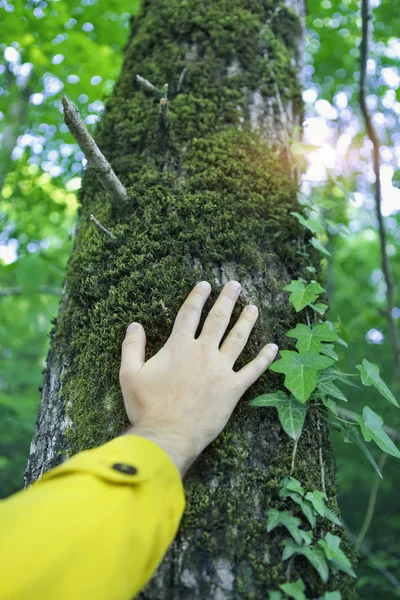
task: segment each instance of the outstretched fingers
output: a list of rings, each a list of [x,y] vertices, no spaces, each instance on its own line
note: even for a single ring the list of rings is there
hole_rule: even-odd
[[[125,338],[122,344],[122,351],[120,371],[120,382],[125,378],[129,378],[138,373],[144,364],[145,360],[146,335],[143,326],[138,323],[131,323],[127,329]]]
[[[199,324],[202,310],[211,290],[210,284],[203,280],[194,287],[181,307],[176,317],[172,331],[171,337],[175,337],[177,334],[194,338],[197,329]]]
[[[238,382],[243,389],[243,393],[266,371],[274,360],[278,351],[278,346],[275,344],[268,344],[263,347],[257,356],[249,363],[237,372],[236,375]]]
[[[223,288],[213,307],[210,311],[204,323],[200,337],[203,341],[210,342],[218,346],[227,328],[236,302],[239,296],[241,289],[240,283],[236,281],[229,281]]]
[[[233,365],[246,345],[251,332],[256,322],[258,315],[258,308],[254,305],[248,305],[243,310],[239,318],[234,326],[231,330],[220,348],[220,353],[227,357],[231,364]]]

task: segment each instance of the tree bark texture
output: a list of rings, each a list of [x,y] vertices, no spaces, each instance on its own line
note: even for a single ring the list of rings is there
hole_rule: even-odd
[[[245,304],[256,303],[261,314],[235,370],[250,361],[267,341],[276,342],[281,349],[293,347],[285,332],[306,319],[305,310],[296,315],[282,289],[292,278],[311,277],[305,266],[320,262],[307,244],[308,234],[289,213],[296,209],[298,180],[288,141],[298,135],[302,118],[301,85],[301,57],[304,39],[302,0],[282,2],[275,0],[147,0],[132,26],[122,71],[96,130],[95,140],[129,193],[130,203],[120,204],[108,195],[90,169],[85,173],[75,247],[68,266],[61,309],[51,339],[41,403],[26,476],[27,485],[74,452],[106,443],[127,426],[118,379],[120,348],[128,322],[140,321],[147,331],[147,358],[152,356],[165,343],[180,305],[197,280],[206,279],[213,285],[205,315],[216,298],[223,284],[233,277],[241,282],[243,290],[230,322],[234,322]],[[320,596],[326,588],[304,558],[295,558],[287,572],[287,563],[282,563],[282,527],[266,534],[266,509],[288,507],[278,495],[280,479],[290,473],[294,443],[281,429],[274,410],[250,408],[247,402],[256,395],[282,388],[282,376],[268,372],[244,395],[224,432],[201,456],[186,478],[187,507],[179,534],[154,578],[140,596],[144,599],[263,599],[281,583],[303,576],[309,598]],[[310,489],[326,489],[329,505],[337,511],[334,461],[325,425],[311,405],[294,461],[294,476]],[[328,589],[341,589],[345,599],[356,597],[348,576],[332,576]],[[142,85],[135,75],[139,74],[160,90],[168,83],[168,122],[162,95]],[[117,238],[115,242],[92,226],[91,213]]]

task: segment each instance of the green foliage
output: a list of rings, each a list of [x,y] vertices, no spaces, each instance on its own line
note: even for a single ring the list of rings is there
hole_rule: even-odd
[[[382,474],[375,460],[363,442],[359,428],[357,426],[349,424],[342,425],[341,423],[336,423],[336,425],[342,432],[344,441],[347,443],[351,443],[354,442],[361,450],[372,465],[380,477],[383,478]]]
[[[362,364],[356,365],[356,367],[359,371],[363,385],[370,386],[375,386],[382,395],[390,402],[396,406],[399,407],[398,403],[391,391],[379,375],[380,371],[379,367],[375,363],[370,363],[367,359],[363,359]]]
[[[11,407],[0,404],[0,498],[6,497],[22,487],[23,481],[23,474],[26,464],[26,458],[29,452],[29,448],[31,429],[19,416],[17,412]]]
[[[356,576],[351,566],[351,563],[344,553],[340,548],[341,538],[328,532],[323,540],[318,540],[318,544],[323,548],[326,557],[334,571],[340,570],[355,578]]]
[[[267,526],[267,531],[270,532],[278,526],[285,526],[297,544],[301,545],[303,541],[307,545],[311,543],[310,534],[312,538],[312,533],[299,529],[301,522],[300,518],[294,517],[289,511],[280,511],[276,509],[269,509],[266,513],[268,517]]]
[[[298,401],[302,403],[306,402],[315,388],[317,381],[317,375],[318,371],[328,368],[334,362],[331,358],[321,355],[314,351],[310,350],[301,354],[291,351],[281,351],[282,358],[271,365],[270,370],[285,374],[285,385],[293,394]]]
[[[283,288],[291,293],[289,300],[295,308],[296,312],[298,312],[315,301],[319,294],[321,294],[324,290],[319,283],[314,281],[306,285],[303,280],[297,279],[299,280],[294,280],[288,285]]]
[[[325,505],[326,493],[316,490],[305,492],[299,481],[292,477],[282,479],[280,486],[280,495],[282,498],[289,497],[299,505],[310,524],[313,529],[315,526],[315,516],[318,515],[329,520],[339,527],[342,524],[338,517]]]
[[[324,394],[343,401],[347,402],[347,399],[342,392],[333,382],[337,377],[336,372],[330,369],[325,370],[318,377],[317,385],[316,386],[318,390]]]
[[[327,583],[329,579],[329,569],[325,554],[322,548],[317,545],[312,547],[306,546],[300,546],[293,542],[293,540],[287,539],[284,543],[284,551],[282,557],[283,562],[294,555],[301,555],[305,557],[316,570],[324,583]]]
[[[313,233],[319,233],[323,231],[323,228],[320,222],[314,220],[306,219],[303,216],[297,212],[291,212],[290,214],[294,216],[298,219],[299,223],[301,224],[308,229]]]
[[[294,441],[300,437],[303,427],[306,414],[306,408],[295,399],[292,395],[288,397],[285,393],[281,391],[276,392],[259,396],[251,401],[249,405],[263,407],[275,407],[277,408],[279,420],[284,430]]]
[[[356,418],[360,426],[363,437],[368,442],[372,440],[385,452],[395,457],[400,458],[400,452],[383,428],[383,419],[366,405],[363,411],[362,417],[358,415]]]
[[[314,304],[311,304],[309,305],[311,309],[320,315],[324,315],[328,308],[329,308],[328,305],[327,305],[323,303],[318,303]]]
[[[317,237],[312,237],[310,241],[310,242],[315,249],[327,256],[331,256],[331,254]]]
[[[305,589],[305,585],[301,578],[298,578],[295,582],[291,583],[286,583],[279,586],[282,591],[284,591],[287,596],[296,600],[306,600],[306,597],[304,593]]]
[[[269,600],[282,600],[283,596],[282,596],[281,592],[277,591],[270,591],[268,596]]]
[[[323,517],[325,509],[324,499],[326,496],[326,494],[317,490],[312,491],[314,492],[307,492],[305,499],[309,501],[313,506],[315,510],[319,515]]]
[[[330,329],[329,324],[323,323],[310,327],[303,324],[297,324],[295,329],[293,329],[286,333],[287,337],[297,338],[296,347],[301,354],[309,350],[313,350],[319,353],[322,351],[322,342],[337,341],[338,337],[336,333]]]

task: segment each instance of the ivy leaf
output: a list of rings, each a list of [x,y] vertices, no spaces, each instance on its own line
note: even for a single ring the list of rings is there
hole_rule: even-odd
[[[362,383],[367,386],[375,386],[381,394],[383,396],[390,402],[399,408],[399,404],[389,388],[381,378],[379,374],[380,370],[376,364],[372,363],[365,359],[364,358],[361,365],[356,365],[356,368],[359,370]]]
[[[334,591],[332,592],[325,592],[325,594],[317,599],[318,600],[342,600],[342,597],[340,592],[338,591]]]
[[[299,546],[290,538],[286,538],[283,540],[284,550],[282,556],[283,561],[287,560],[297,553],[297,550],[301,548],[301,546]]]
[[[354,442],[361,450],[365,455],[376,471],[381,478],[383,479],[381,472],[376,462],[366,446],[365,445],[361,437],[358,427],[355,425],[351,425],[345,424],[344,426],[340,423],[337,424],[341,431],[345,442],[350,443]]]
[[[301,522],[300,518],[294,517],[289,511],[279,511],[275,509],[269,509],[266,513],[268,517],[267,526],[268,533],[278,526],[285,526],[297,544],[301,545],[304,540],[306,545],[310,544],[310,539],[304,535],[305,532],[299,529]]]
[[[332,344],[322,343],[322,348],[320,352],[325,355],[328,356],[334,360],[337,361],[339,360],[339,356],[337,354],[334,350],[334,344]]]
[[[330,219],[326,219],[326,224],[330,226],[330,233],[336,234],[338,233],[343,236],[348,236],[351,234],[349,228],[345,225],[342,223],[338,223]]]
[[[309,306],[316,312],[321,315],[324,315],[327,310],[329,307],[329,306],[323,303],[318,303],[314,304],[310,304]]]
[[[289,285],[285,286],[283,289],[291,292],[289,299],[297,312],[298,312],[313,302],[318,296],[320,294],[325,291],[320,284],[314,281],[306,285],[300,278],[296,280],[292,280]]]
[[[269,594],[269,600],[283,600],[283,596],[282,596],[281,592],[277,591],[270,591]]]
[[[332,570],[335,574],[339,571],[341,571],[356,579],[358,577],[357,576],[352,568],[337,562],[337,561],[333,560],[329,562]]]
[[[331,254],[320,241],[316,237],[312,237],[310,241],[310,242],[315,249],[328,256],[331,256]]]
[[[296,347],[301,354],[309,350],[313,350],[320,352],[322,348],[322,342],[337,341],[338,337],[336,333],[330,329],[329,325],[325,323],[316,325],[312,328],[304,324],[297,323],[296,328],[287,332],[286,336],[298,339],[297,340]]]
[[[351,562],[340,548],[341,538],[328,532],[323,540],[319,540],[318,543],[321,546],[325,553],[326,557],[332,564],[336,569],[342,570],[355,578],[356,576],[351,566]]]
[[[335,415],[337,416],[337,406],[335,401],[331,399],[327,399],[324,397],[321,398],[322,402],[326,408]]]
[[[307,492],[305,499],[309,501],[313,506],[317,513],[324,518],[325,508],[324,498],[326,498],[326,494],[317,490],[311,492]]]
[[[321,355],[314,351],[310,350],[302,354],[292,351],[281,351],[282,358],[271,365],[270,370],[276,372],[285,374],[285,387],[290,390],[298,401],[302,403],[306,402],[315,388],[317,383],[317,372],[330,366],[334,362],[331,358]]]
[[[295,554],[305,556],[318,572],[323,582],[327,584],[329,577],[329,568],[325,556],[324,550],[318,546],[311,547],[307,546],[297,546],[291,539],[286,539],[284,542],[284,551],[282,557],[283,562]]]
[[[386,432],[383,429],[383,419],[366,405],[364,408],[362,417],[358,415],[355,417],[360,426],[363,437],[368,442],[372,440],[385,452],[395,457],[400,458],[400,452]]]
[[[325,503],[326,494],[317,490],[311,492],[307,492],[305,498],[306,502],[308,500],[312,505],[314,509],[320,516],[329,520],[338,526],[341,526],[342,524],[336,514],[327,507]]]
[[[336,514],[327,507],[325,505],[324,513],[324,517],[332,522],[336,525],[338,526],[342,526],[342,522],[339,519]]]
[[[306,597],[304,593],[305,587],[304,583],[300,577],[293,583],[286,583],[279,586],[280,588],[286,595],[295,600],[306,600]]]
[[[300,224],[307,228],[313,233],[320,233],[324,230],[323,229],[322,225],[318,222],[314,220],[303,218],[305,217],[296,212],[291,212],[290,214],[296,217]]]
[[[273,407],[277,408],[279,420],[284,430],[292,439],[296,440],[300,437],[303,427],[306,414],[306,407],[299,403],[292,395],[289,397],[282,391],[278,391],[274,393],[265,394],[253,399],[249,404],[253,406],[268,407]]]
[[[299,505],[303,513],[308,520],[312,528],[314,528],[316,524],[316,520],[312,506],[309,502],[304,500],[303,497],[305,493],[304,489],[298,480],[292,477],[288,477],[290,478],[285,478],[281,481],[279,494],[281,498],[290,497],[293,501]]]
[[[304,489],[301,484],[298,480],[292,477],[286,477],[281,481],[280,485],[281,489],[286,490],[297,493],[303,497],[305,493]]]
[[[314,514],[313,507],[306,501],[297,493],[286,490],[280,489],[280,497],[290,497],[293,501],[299,505],[303,513],[306,517],[309,522],[311,527],[314,528],[316,524],[316,518]]]
[[[332,379],[335,379],[335,377],[329,369],[329,372],[320,374],[318,378],[317,385],[317,389],[323,393],[327,395],[346,402],[348,401],[340,389],[333,383]]]
[[[339,343],[340,343],[346,347],[348,347],[347,341],[348,342],[352,341],[351,335],[348,331],[343,325],[339,319],[337,322],[332,323],[336,332],[341,334],[344,339],[340,338],[338,339]]]

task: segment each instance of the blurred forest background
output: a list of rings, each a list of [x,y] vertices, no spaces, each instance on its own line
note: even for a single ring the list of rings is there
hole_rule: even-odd
[[[138,0],[28,0],[24,2],[0,0],[0,455],[0,498],[21,488],[40,395],[40,388],[52,321],[57,315],[65,266],[72,248],[78,203],[77,195],[86,160],[62,121],[61,96],[64,92],[77,107],[92,132],[119,72],[131,14],[139,9]],[[332,255],[323,258],[330,301],[329,319],[342,322],[351,350],[343,353],[342,370],[351,374],[364,357],[380,366],[382,376],[399,399],[400,381],[396,376],[385,311],[386,287],[381,267],[380,243],[374,202],[372,144],[367,137],[359,105],[361,20],[360,3],[353,0],[308,0],[304,104],[304,144],[293,144],[293,150],[303,171],[302,194],[319,198],[327,216],[342,226],[332,225],[322,240]],[[348,444],[333,431],[332,438],[336,450],[341,509],[352,540],[358,537],[366,516],[371,492],[376,501],[370,508],[371,523],[362,541],[358,569],[360,598],[400,598],[400,464],[390,456],[383,468],[384,479],[378,486],[375,472],[356,446]],[[400,273],[400,12],[395,0],[373,0],[374,31],[367,68],[369,81],[367,101],[381,144],[382,211],[387,231],[386,249],[396,282]],[[353,387],[347,389],[348,409],[357,413],[366,404],[381,414],[386,424],[400,433],[400,425],[397,409],[380,397],[372,387],[360,389]],[[400,324],[400,298],[397,293],[392,314],[397,328]],[[377,448],[369,448],[378,463],[381,457]]]

